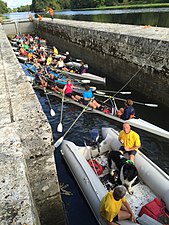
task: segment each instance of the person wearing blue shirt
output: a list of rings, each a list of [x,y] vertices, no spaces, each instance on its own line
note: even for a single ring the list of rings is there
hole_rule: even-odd
[[[101,110],[102,109],[101,105],[95,100],[91,98],[93,98],[92,88],[89,88],[91,87],[87,85],[85,88],[85,90],[83,94],[83,99],[82,101],[84,105],[88,105],[89,103],[89,107],[90,105],[93,109],[97,109]]]
[[[120,118],[124,120],[127,120],[133,118],[135,114],[135,110],[133,106],[133,101],[131,99],[127,99],[125,103],[124,112]]]

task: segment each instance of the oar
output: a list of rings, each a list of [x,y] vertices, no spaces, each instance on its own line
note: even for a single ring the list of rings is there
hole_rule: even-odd
[[[119,98],[107,95],[103,95],[95,93],[95,95],[101,96],[104,97],[111,99],[116,99],[122,101],[126,101],[126,99]],[[146,106],[153,107],[158,107],[158,105],[156,104],[147,103],[143,103],[135,101],[133,101],[134,103]]]
[[[63,110],[64,96],[63,94],[62,97],[62,101],[61,108],[60,121],[58,125],[57,130],[58,132],[62,132],[63,130],[62,120]]]
[[[107,93],[114,93],[126,95],[130,94],[132,93],[128,91],[124,92],[108,91],[109,90],[97,90],[96,93],[105,95]]]
[[[50,108],[50,112],[51,116],[55,116],[55,112],[52,108],[49,98],[46,92],[46,88],[44,86],[44,92],[46,95],[47,100]]]
[[[66,135],[74,125],[83,113],[87,108],[93,99],[92,98],[89,102],[84,108],[79,115],[74,121],[65,133],[65,134],[56,141],[54,145],[56,148],[59,147],[63,140]]]

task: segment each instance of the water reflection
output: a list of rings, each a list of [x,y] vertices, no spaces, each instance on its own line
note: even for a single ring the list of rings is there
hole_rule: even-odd
[[[169,11],[158,12],[154,11],[150,11],[144,12],[142,9],[137,12],[129,10],[126,12],[120,12],[123,10],[112,10],[106,11],[105,9],[104,13],[99,11],[95,12],[88,12],[80,14],[76,13],[73,14],[57,13],[55,15],[56,18],[65,19],[75,20],[86,21],[98,22],[109,23],[129,24],[134,25],[148,25],[162,27],[169,27],[169,21],[168,19],[169,15]]]
[[[70,11],[72,10],[65,11],[55,12],[55,18],[64,19],[74,20],[87,21],[97,22],[110,23],[130,24],[133,25],[148,25],[162,27],[169,27],[169,19],[168,21],[169,13],[169,8],[149,8],[145,9],[126,9],[104,10],[91,10],[85,11],[81,10],[77,11]],[[29,12],[17,12],[19,13],[14,13],[4,14],[4,16],[10,18],[8,19],[15,20],[28,19]],[[49,17],[49,15],[45,13],[44,12],[44,17]],[[35,16],[35,13],[32,13],[33,17]]]

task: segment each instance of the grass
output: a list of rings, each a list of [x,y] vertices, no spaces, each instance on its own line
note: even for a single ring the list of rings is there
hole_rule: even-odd
[[[102,6],[95,8],[88,8],[78,9],[74,9],[74,11],[79,10],[83,11],[90,10],[106,10],[113,9],[111,10],[116,9],[130,9],[145,8],[154,8],[169,7],[169,3],[157,3],[155,4],[140,4],[122,5],[122,4],[114,6]]]

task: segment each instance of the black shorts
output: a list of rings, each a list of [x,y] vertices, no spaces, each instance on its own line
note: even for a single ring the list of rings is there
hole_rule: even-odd
[[[66,96],[72,98],[70,97],[74,96],[76,95],[74,93],[69,93],[65,94]]]
[[[116,215],[113,220],[113,222],[117,222],[118,220],[118,215]]]
[[[84,105],[88,105],[89,103],[90,102],[83,99],[82,102]]]
[[[124,152],[122,153],[128,153],[130,155],[134,155],[135,156],[137,152],[136,150],[129,151],[125,151],[124,146],[122,146],[118,149]]]

